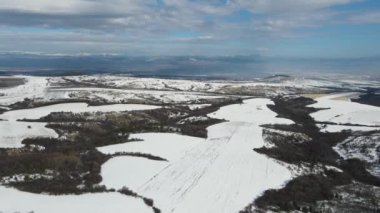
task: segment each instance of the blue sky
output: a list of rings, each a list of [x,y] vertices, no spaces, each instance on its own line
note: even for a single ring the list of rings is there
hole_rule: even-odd
[[[380,56],[380,0],[374,0],[181,0],[68,0],[64,1],[42,0],[0,0],[0,51],[5,52],[12,51],[63,54],[78,54],[82,53],[97,54],[107,53],[129,55],[163,56],[194,55],[211,56],[256,55],[276,57],[325,58],[351,58]]]

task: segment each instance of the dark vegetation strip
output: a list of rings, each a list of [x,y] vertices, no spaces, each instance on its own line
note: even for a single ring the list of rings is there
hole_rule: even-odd
[[[16,78],[9,77],[5,78],[0,78],[0,88],[14,87],[25,84],[25,79],[23,78]]]
[[[148,153],[132,152],[117,152],[115,153],[110,155],[111,157],[126,156],[138,157],[145,158],[150,160],[163,161],[168,161],[167,159],[157,156]]]
[[[99,106],[117,104],[133,104],[129,102],[110,102],[106,100],[98,99],[100,100],[94,100],[73,98],[69,99],[58,99],[47,101],[36,101],[31,99],[25,98],[23,101],[17,102],[8,106],[9,107],[14,110],[27,109],[54,105],[58,104],[75,103],[85,103],[89,105],[90,106]],[[140,103],[144,105],[144,102]]]
[[[4,108],[2,108],[1,104],[0,107],[0,115],[3,114],[3,113],[8,111],[8,109]],[[3,119],[0,119],[1,122]],[[0,95],[1,97],[1,92]]]
[[[154,213],[161,213],[161,210],[154,205],[154,200],[150,198],[145,197],[141,195],[140,195],[126,187],[121,188],[123,189],[118,190],[118,192],[125,195],[134,197],[142,199],[147,206],[151,207]]]
[[[372,127],[377,128],[375,127],[380,127],[379,125],[365,125],[361,124],[345,123],[341,123],[329,122],[325,122],[315,121],[315,124],[328,125],[346,126],[361,127]]]

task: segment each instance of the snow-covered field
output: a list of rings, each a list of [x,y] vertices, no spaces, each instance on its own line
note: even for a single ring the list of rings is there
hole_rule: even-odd
[[[99,147],[98,150],[103,153],[108,154],[114,154],[118,152],[133,152],[150,153],[161,157],[170,161],[176,159],[190,149],[197,145],[204,142],[206,140],[201,138],[193,137],[170,133],[141,133],[139,134],[134,134],[130,135],[130,139],[131,138],[141,139],[143,141],[129,142],[122,144],[111,145],[103,147]]]
[[[35,108],[9,111],[0,115],[0,138],[0,147],[5,148],[16,148],[24,146],[21,143],[23,139],[33,137],[58,137],[54,130],[45,127],[46,123],[28,122],[17,121],[23,119],[37,119],[48,115],[53,112],[72,112],[76,113],[85,112],[103,112],[122,111],[145,110],[158,108],[158,106],[127,104],[120,104],[97,106],[89,106],[85,103],[67,103],[65,104],[58,104]]]
[[[0,195],[1,199],[0,204],[0,212],[5,213],[14,213],[18,212],[23,213],[28,213],[32,212],[37,213],[66,213],[70,212],[91,213],[123,213],[127,212],[146,213],[152,213],[152,209],[144,204],[143,200],[117,193],[95,193],[79,195],[69,195],[55,196],[40,194],[35,194],[19,191],[15,189],[0,186]]]
[[[337,124],[355,124],[373,126],[380,126],[380,108],[378,107],[362,104],[345,100],[341,100],[342,97],[353,95],[352,93],[345,93],[341,94],[337,94],[325,96],[316,99],[317,103],[310,105],[311,107],[320,108],[329,108],[327,109],[321,110],[311,114],[311,115],[316,121],[327,122],[333,122]]]
[[[19,148],[23,146],[21,143],[23,139],[29,138],[40,137],[58,137],[58,134],[53,130],[45,127],[47,123],[38,123],[34,122],[32,123],[28,122],[8,121],[0,121],[0,148]]]
[[[106,154],[114,154],[118,152],[128,152],[149,153],[167,160],[170,162],[151,160],[139,157],[129,157],[131,156],[116,157],[103,164],[101,174],[103,178],[102,184],[103,184],[109,187],[118,189],[126,186],[132,190],[136,190],[169,164],[169,163],[181,157],[194,147],[205,141],[204,139],[168,133],[144,133],[140,134],[134,134],[129,137],[136,138],[143,140],[143,141],[112,145],[98,148],[99,151]]]
[[[278,77],[263,79],[259,79],[248,81],[206,81],[184,80],[163,79],[151,78],[138,78],[122,75],[93,75],[91,76],[79,76],[65,77],[65,79],[76,82],[84,82],[95,85],[100,83],[105,86],[118,88],[162,90],[198,91],[199,92],[223,92],[225,88],[248,87],[276,87],[279,89],[286,87],[301,88],[313,89],[314,88],[329,88],[334,87],[352,89],[360,89],[364,87],[378,87],[380,82],[362,79],[358,80],[346,79],[342,79],[338,77],[314,78],[292,77]]]
[[[151,78],[138,78],[121,75],[94,75],[90,76],[43,77],[15,76],[26,79],[26,84],[15,87],[0,89],[0,105],[6,106],[18,102],[22,101],[26,98],[31,99],[38,99],[42,101],[47,101],[57,99],[99,99],[108,101],[113,103],[122,102],[126,102],[129,100],[147,100],[168,103],[183,103],[196,102],[201,99],[218,98],[218,94],[238,94],[242,91],[251,95],[260,94],[272,95],[289,93],[293,90],[300,89],[310,92],[316,90],[328,91],[331,88],[338,88],[348,90],[364,91],[364,88],[375,88],[380,86],[380,82],[365,80],[350,81],[334,78],[319,78],[283,77],[264,79],[253,79],[249,81],[206,81],[184,80],[161,79]]]
[[[101,174],[103,179],[100,184],[107,186],[109,188],[120,189],[123,187],[127,187],[135,192],[140,187],[147,182],[169,164],[167,163],[169,162],[152,160],[140,157],[124,156],[116,157],[109,160],[104,164],[102,165],[102,169]]]
[[[2,88],[1,87],[0,92],[2,95],[0,97],[0,106],[2,105],[6,106],[17,102],[22,101],[26,98],[32,99],[37,98],[42,98],[46,92],[46,87],[47,89],[48,83],[47,78],[43,77],[20,76],[19,76],[14,76],[16,77],[25,78],[26,82],[25,84],[17,86],[17,87],[6,88]]]
[[[21,119],[37,119],[48,115],[53,112],[71,112],[75,113],[92,112],[113,112],[142,110],[156,109],[160,106],[156,106],[137,104],[116,104],[97,106],[90,106],[85,103],[64,103],[62,104],[57,104],[46,106],[28,109],[15,110],[6,112],[0,115],[0,119],[11,121],[15,121]]]
[[[252,99],[240,104],[223,107],[218,111],[208,116],[229,120],[229,122],[214,125],[208,128],[208,139],[202,142],[198,141],[194,138],[190,138],[186,141],[172,141],[167,143],[180,143],[175,146],[160,146],[165,142],[159,142],[163,134],[151,133],[143,145],[139,145],[140,141],[128,144],[99,148],[102,152],[111,153],[119,151],[149,152],[154,155],[168,158],[168,163],[157,162],[146,164],[146,160],[139,160],[129,157],[121,157],[110,161],[103,165],[102,174],[105,178],[103,183],[111,187],[131,186],[141,195],[154,199],[155,205],[164,212],[237,212],[267,189],[280,187],[291,178],[290,171],[270,158],[252,151],[252,149],[264,146],[264,141],[262,135],[262,129],[259,125],[267,123],[283,123],[288,124],[293,122],[285,119],[275,118],[276,114],[269,110],[266,105],[272,102],[267,99]],[[134,178],[127,178],[128,174],[142,180],[137,182]],[[182,143],[189,143],[192,145],[184,149]],[[160,148],[152,149],[147,145],[155,146],[155,142]],[[183,150],[179,152],[174,151],[178,148]],[[115,184],[112,179],[120,180]],[[151,170],[149,172],[140,170]]]
[[[112,102],[118,102],[126,100],[140,100],[155,101],[158,103],[187,103],[192,102],[197,103],[200,99],[220,98],[223,96],[206,94],[198,92],[164,91],[152,90],[124,89],[102,88],[57,88],[49,90],[49,94],[55,94],[51,97],[60,97],[69,96],[73,98],[99,99],[103,99]]]

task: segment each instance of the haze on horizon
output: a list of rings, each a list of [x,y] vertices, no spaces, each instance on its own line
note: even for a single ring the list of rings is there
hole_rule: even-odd
[[[356,58],[380,56],[380,1],[376,0],[211,0],[71,0],[62,1],[41,0],[0,0],[0,52],[25,52],[55,54],[121,54],[131,56],[179,56],[183,55],[212,56],[257,55],[272,57],[301,58]]]

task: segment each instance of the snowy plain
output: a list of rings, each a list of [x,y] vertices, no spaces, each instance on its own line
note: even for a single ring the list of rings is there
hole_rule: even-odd
[[[334,87],[352,89],[360,89],[364,87],[379,87],[379,82],[366,79],[355,80],[351,79],[342,79],[341,77],[333,76],[316,78],[296,77],[275,77],[264,79],[252,79],[249,81],[208,81],[186,80],[163,79],[151,78],[139,78],[123,75],[92,75],[90,76],[77,76],[65,77],[65,79],[55,79],[59,81],[63,81],[66,79],[76,82],[84,82],[95,85],[100,83],[104,86],[118,88],[131,89],[166,90],[187,91],[210,92],[222,92],[224,88],[249,87],[276,87],[280,90],[285,87],[300,88],[310,89],[317,88],[329,88]]]
[[[152,154],[168,160],[170,162],[151,160],[139,157],[126,156],[116,157],[111,159],[102,165],[102,169],[101,174],[103,178],[102,184],[112,188],[118,189],[126,186],[132,190],[136,190],[142,185],[164,168],[169,165],[169,163],[186,154],[187,151],[205,141],[205,139],[169,133],[142,133],[140,134],[133,134],[129,137],[143,140],[144,141],[129,142],[122,144],[111,145],[97,148],[99,151],[105,154],[114,154],[118,152],[135,152]]]
[[[127,157],[117,158],[104,164],[102,168],[102,174],[105,178],[104,185],[109,186],[115,186],[112,180],[121,177],[135,174],[144,181],[137,182],[129,178],[124,178],[123,183],[117,182],[118,186],[131,186],[141,195],[153,198],[156,206],[165,212],[237,212],[242,209],[267,189],[280,187],[292,177],[289,170],[272,159],[253,151],[252,149],[262,147],[265,143],[262,137],[262,129],[259,125],[269,123],[280,123],[289,124],[293,122],[280,118],[276,118],[276,114],[268,109],[266,105],[272,103],[269,99],[252,99],[239,104],[223,107],[218,111],[208,115],[212,117],[229,120],[228,122],[217,124],[208,128],[208,137],[205,141],[194,144],[195,139],[190,137],[188,143],[192,143],[192,146],[182,150],[173,158],[165,149],[175,150],[177,148],[169,146],[158,149],[151,149],[144,145],[138,146],[139,142],[117,146],[98,148],[102,151],[109,153],[120,151],[129,151],[130,146],[132,151],[145,152],[149,151],[150,154],[168,158],[168,163],[161,165],[157,164],[146,166],[145,161]],[[160,135],[156,133],[150,133],[149,144],[161,144]],[[143,172],[138,170],[151,170],[151,172]]]
[[[373,126],[380,126],[380,107],[377,107],[369,105],[352,102],[348,100],[342,100],[343,97],[348,96],[352,96],[354,93],[339,93],[341,94],[336,94],[324,96],[316,99],[317,103],[310,105],[311,107],[320,108],[325,108],[321,110],[311,114],[311,115],[316,121],[325,122],[333,122],[337,124],[351,124]],[[352,129],[355,130],[355,128]]]
[[[26,98],[33,99],[38,98],[42,98],[46,92],[46,88],[48,87],[48,81],[46,77],[42,77],[22,76],[15,76],[13,77],[20,78],[24,78],[25,80],[25,84],[14,87],[6,88],[2,88],[1,87],[0,92],[2,95],[0,97],[0,106],[2,105],[4,106],[16,103],[17,102],[22,101]]]
[[[266,145],[263,137],[261,124],[292,124],[290,120],[279,118],[265,105],[273,103],[267,99],[258,98],[244,101],[244,103],[226,106],[207,116],[229,121],[208,127],[208,138],[204,139],[168,133],[144,133],[131,135],[132,138],[138,138],[144,140],[97,148],[103,153],[112,154],[119,152],[137,152],[150,154],[164,158],[169,161],[155,161],[140,157],[125,156],[115,157],[103,164],[101,174],[103,178],[102,184],[110,188],[118,189],[125,186],[142,195],[153,199],[156,206],[164,212],[238,212],[268,189],[281,187],[292,178],[291,172],[277,161],[255,152],[252,148],[259,148]],[[62,77],[53,78],[37,77],[25,77],[28,83],[13,88],[1,89],[0,104],[4,106],[29,98],[34,98],[47,100],[61,98],[101,98],[111,101],[121,101],[125,99],[150,99],[158,102],[191,104],[190,109],[202,108],[205,104],[194,104],[200,99],[219,98],[219,95],[206,95],[201,92],[219,92],[226,88],[266,86],[279,87],[314,88],[336,86],[336,82],[307,79],[291,79],[280,83],[254,82],[210,82],[123,77],[117,76],[83,76],[79,77],[66,77],[72,80],[98,83],[103,81],[106,86],[118,88],[52,88],[49,84],[55,81],[64,81]],[[119,212],[153,212],[141,200],[115,193],[54,196],[32,194],[0,186],[0,212],[51,212],[54,206],[54,212],[84,212],[88,213]],[[45,127],[46,123],[32,123],[17,121],[24,118],[37,119],[52,112],[64,111],[79,112],[139,110],[153,109],[157,106],[137,105],[125,105],[121,104],[95,107],[90,107],[83,103],[74,103],[70,104],[60,104],[33,109],[9,111],[0,116],[0,141],[0,147],[20,147],[23,138],[41,136],[58,137],[54,131]],[[347,123],[374,126],[379,126],[380,108],[342,100],[341,97],[354,94],[344,93],[317,98],[318,103],[310,106],[321,108],[330,108],[311,114],[317,121],[334,122],[339,125],[327,125],[322,131],[336,132],[346,129],[367,131],[378,127],[369,127],[342,125]],[[373,157],[373,151],[364,154],[357,152],[346,153],[341,148],[339,155],[351,157]],[[360,81],[353,81],[351,85],[362,85]],[[347,82],[342,81],[339,87],[346,87]],[[372,86],[377,84],[370,82],[364,86]],[[360,141],[354,141],[356,146]]]
[[[287,93],[289,89],[302,89],[306,91],[323,90],[327,91],[331,88],[339,88],[349,90],[354,90],[363,91],[363,87],[370,88],[380,87],[380,83],[375,81],[352,80],[348,81],[335,78],[321,78],[317,79],[313,78],[296,77],[260,79],[253,79],[249,81],[207,81],[185,80],[162,79],[152,78],[139,78],[122,75],[92,75],[90,76],[43,77],[19,76],[14,76],[20,78],[25,78],[26,84],[10,88],[0,88],[0,106],[7,106],[22,101],[26,98],[31,99],[37,99],[43,101],[69,99],[96,99],[105,100],[114,103],[130,100],[147,100],[168,103],[196,103],[202,99],[219,98],[221,94],[226,94],[233,93],[240,90],[249,91],[258,91],[263,92],[268,95],[273,95]]]
[[[204,142],[205,139],[194,137],[182,135],[171,133],[140,133],[138,134],[131,134],[130,138],[140,139],[141,141],[122,143],[124,144],[118,144],[101,147],[98,148],[99,151],[105,154],[114,154],[118,152],[133,152],[150,153],[161,157],[168,160],[175,160],[179,156],[188,150],[197,145]]]

